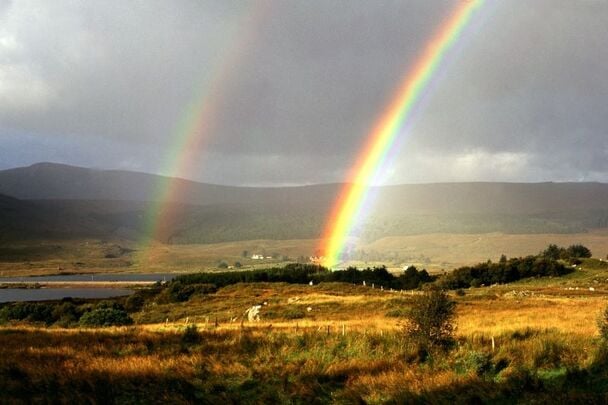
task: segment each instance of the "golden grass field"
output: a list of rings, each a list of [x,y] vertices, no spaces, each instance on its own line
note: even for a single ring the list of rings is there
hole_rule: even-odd
[[[135,326],[92,329],[79,327],[65,328],[10,322],[0,327],[0,403],[60,402],[93,403],[377,403],[554,403],[605,403],[608,399],[608,351],[598,332],[597,319],[608,304],[608,264],[598,260],[586,260],[575,272],[561,277],[530,279],[505,285],[466,289],[464,295],[449,293],[456,303],[456,345],[448,352],[434,352],[424,360],[413,343],[403,333],[404,314],[419,291],[389,291],[369,286],[325,282],[315,286],[279,283],[236,284],[177,303],[151,302],[132,315]],[[157,246],[145,255],[150,266],[144,267],[141,250],[116,258],[103,257],[117,242],[54,242],[50,258],[46,249],[30,260],[1,263],[5,275],[67,272],[150,271],[185,271],[212,269],[217,260],[242,260],[244,266],[281,264],[272,260],[259,263],[242,258],[242,251],[264,250],[294,256],[314,247],[316,241],[264,241],[196,246]],[[576,235],[430,235],[376,241],[388,251],[401,243],[408,249],[418,243],[426,255],[445,250],[440,259],[457,261],[479,246],[482,253],[501,252],[513,256],[539,252],[549,243],[584,243],[599,257],[607,235],[599,232]],[[260,322],[244,322],[243,312],[250,306],[263,303]],[[187,327],[197,326],[197,331],[189,335]]]
[[[95,329],[42,327],[14,324],[0,328],[0,375],[5,377],[0,387],[15,403],[43,401],[189,403],[362,403],[450,403],[531,401],[546,403],[557,398],[568,401],[592,403],[606,396],[583,389],[552,391],[576,369],[594,384],[605,384],[604,368],[598,368],[600,342],[595,321],[607,303],[608,289],[578,290],[520,282],[507,286],[469,289],[463,297],[452,294],[457,303],[457,347],[445,354],[438,353],[424,363],[416,361],[416,351],[400,331],[403,319],[387,316],[391,309],[407,307],[415,292],[393,292],[339,283],[328,283],[315,286],[261,283],[232,285],[212,294],[181,303],[148,306],[134,316],[137,326]],[[262,310],[260,322],[230,321],[250,305],[267,301]],[[590,277],[565,276],[567,285],[581,285],[606,274],[606,270],[595,270]],[[197,341],[184,340],[186,325],[198,325]],[[293,308],[304,310],[305,318],[290,320],[286,317]],[[526,296],[518,297],[514,291],[524,291]]]

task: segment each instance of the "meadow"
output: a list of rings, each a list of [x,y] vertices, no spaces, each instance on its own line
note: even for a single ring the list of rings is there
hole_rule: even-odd
[[[2,243],[0,250],[0,277],[73,273],[99,273],[122,272],[135,273],[217,271],[222,263],[233,267],[238,263],[245,269],[262,268],[297,261],[306,261],[317,252],[320,240],[315,239],[281,240],[258,240],[204,244],[142,244],[127,240],[101,240],[97,239],[73,240],[52,239]],[[608,229],[597,229],[584,233],[562,234],[505,234],[501,233],[469,234],[452,234],[446,233],[385,237],[372,242],[354,241],[352,258],[344,264],[361,268],[383,264],[392,271],[399,271],[404,265],[412,265],[436,272],[490,259],[495,260],[502,254],[512,257],[536,254],[550,243],[565,245],[580,243],[590,248],[597,257],[606,257],[608,253]],[[260,254],[270,259],[251,260],[253,254]]]
[[[559,277],[532,278],[508,284],[458,290],[448,293],[456,303],[455,340],[452,347],[435,349],[424,355],[402,329],[412,302],[424,292],[420,290],[398,291],[371,285],[325,282],[316,285],[280,283],[239,283],[204,291],[178,303],[160,294],[163,299],[146,299],[141,307],[130,311],[133,326],[94,328],[83,326],[46,326],[33,322],[7,322],[0,329],[0,389],[4,402],[17,403],[46,402],[131,403],[463,403],[479,402],[506,403],[543,403],[561,401],[572,403],[604,403],[608,398],[608,349],[598,330],[597,320],[608,303],[608,266],[599,260],[587,259],[573,272]],[[260,321],[249,322],[243,312],[256,303],[261,305]],[[123,298],[111,305],[127,304]]]

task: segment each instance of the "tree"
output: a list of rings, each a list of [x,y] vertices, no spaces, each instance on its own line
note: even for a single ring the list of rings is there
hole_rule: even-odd
[[[570,258],[590,258],[592,255],[591,251],[586,247],[580,244],[576,244],[578,245],[573,245],[569,246],[566,250],[567,253]]]
[[[433,346],[440,347],[448,347],[453,341],[455,310],[456,303],[442,290],[435,289],[415,297],[412,301],[412,306],[407,317],[407,321],[405,327],[405,334],[414,339],[426,349]]]
[[[81,317],[79,322],[83,326],[112,326],[129,325],[133,324],[132,318],[123,310],[112,308],[100,308],[86,313]]]
[[[555,260],[559,260],[564,250],[563,248],[559,248],[556,244],[550,244],[540,255],[548,259]]]

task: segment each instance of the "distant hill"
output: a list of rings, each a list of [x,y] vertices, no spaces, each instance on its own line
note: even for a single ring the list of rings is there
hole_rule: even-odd
[[[501,232],[510,233],[567,233],[608,226],[608,185],[600,183],[447,183],[441,184],[400,185],[380,187],[373,190],[376,199],[373,210],[359,229],[360,236],[369,241],[382,237],[439,232],[459,233]],[[42,163],[27,167],[0,171],[0,229],[3,233],[2,238],[65,237],[141,238],[146,231],[145,224],[151,201],[158,198],[160,190],[169,179],[161,176],[124,171],[96,170],[49,163]],[[342,185],[338,184],[270,188],[235,187],[176,180],[181,192],[169,197],[177,215],[162,228],[161,240],[173,243],[191,243],[257,239],[294,239],[319,237],[327,215]]]
[[[0,171],[0,193],[22,199],[97,200],[150,201],[156,200],[168,178],[156,175],[125,171],[107,170],[98,170],[51,163],[40,163],[27,167]],[[170,201],[178,203],[205,205],[225,204],[246,202],[253,204],[275,204],[279,203],[284,205],[313,204],[320,199],[322,205],[328,205],[339,188],[338,184],[299,187],[271,188],[235,187],[201,183],[175,178],[180,194],[168,196]]]

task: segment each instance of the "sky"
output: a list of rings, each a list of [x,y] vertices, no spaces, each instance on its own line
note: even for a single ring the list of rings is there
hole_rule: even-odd
[[[48,161],[104,169],[120,169],[169,174],[176,161],[172,151],[180,138],[180,123],[189,118],[188,107],[199,100],[213,111],[213,120],[194,155],[197,163],[180,176],[211,183],[238,185],[289,185],[343,182],[368,134],[428,41],[460,0],[349,0],[187,1],[140,1],[0,0],[0,169]],[[385,184],[463,181],[608,181],[608,0],[488,0],[474,26],[458,43],[410,130],[402,133],[392,161],[381,178]]]

